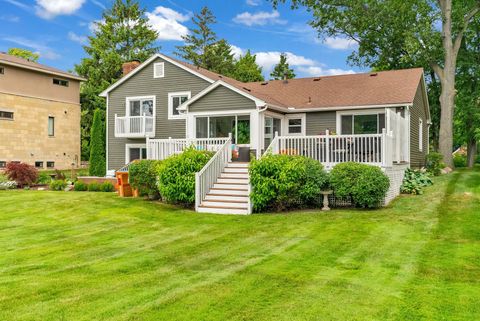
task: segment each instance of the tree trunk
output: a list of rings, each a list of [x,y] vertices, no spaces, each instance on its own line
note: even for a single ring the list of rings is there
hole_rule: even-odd
[[[475,164],[476,157],[477,153],[477,142],[475,138],[470,138],[467,144],[467,167],[472,168]]]

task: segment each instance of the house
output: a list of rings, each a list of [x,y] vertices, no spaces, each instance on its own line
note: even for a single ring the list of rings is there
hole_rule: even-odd
[[[7,162],[23,162],[33,165],[39,169],[67,169],[80,164],[80,101],[79,94],[80,82],[85,79],[69,73],[37,63],[3,53],[0,54],[0,170],[5,167]]]
[[[187,145],[194,144],[201,148],[216,150],[218,155],[224,148],[230,161],[231,150],[226,151],[226,144],[250,149],[258,158],[267,151],[275,153],[301,154],[316,159],[329,168],[340,162],[355,161],[381,166],[391,178],[396,177],[389,199],[397,195],[405,167],[423,167],[428,149],[429,108],[422,68],[357,74],[245,83],[211,72],[158,53],[142,64],[128,63],[123,67],[127,72],[121,79],[100,94],[107,98],[107,170],[115,170],[135,159],[151,158],[162,159],[181,150]],[[236,206],[232,204],[213,204],[205,199],[217,188],[219,195],[233,195],[239,185],[248,185],[248,175],[244,164],[223,163],[224,172],[211,174],[207,169],[199,174],[199,194],[196,209],[221,212]],[[214,176],[202,182],[204,172]]]

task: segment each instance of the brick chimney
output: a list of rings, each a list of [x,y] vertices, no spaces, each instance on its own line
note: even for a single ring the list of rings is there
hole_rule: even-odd
[[[133,70],[140,65],[140,61],[136,60],[134,60],[132,61],[123,63],[122,66],[122,75],[124,76],[131,72]]]

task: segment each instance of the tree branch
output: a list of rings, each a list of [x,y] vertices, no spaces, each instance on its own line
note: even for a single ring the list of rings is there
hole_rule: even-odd
[[[460,48],[464,33],[468,27],[470,21],[476,14],[480,12],[480,0],[474,7],[474,8],[465,15],[463,20],[463,24],[462,28],[455,38],[454,43],[454,53],[456,56]]]
[[[440,67],[436,62],[432,62],[431,64],[430,62],[430,66],[435,73],[439,78],[441,83],[442,81],[443,83],[444,76],[444,72],[443,68]]]

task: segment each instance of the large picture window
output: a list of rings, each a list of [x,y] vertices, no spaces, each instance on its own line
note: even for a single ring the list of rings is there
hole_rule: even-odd
[[[340,119],[341,121],[341,134],[347,135],[350,134],[374,134],[381,133],[383,128],[385,128],[385,113],[380,113],[378,114],[364,114],[342,115]]]
[[[208,116],[204,117],[196,117],[196,138],[219,138],[228,137],[229,133],[232,133],[233,142],[237,144],[250,144],[250,115],[239,115],[237,116],[220,116],[212,117]]]
[[[153,116],[154,108],[154,101],[153,97],[149,97],[147,98],[127,98],[128,106],[128,110],[129,116]]]

